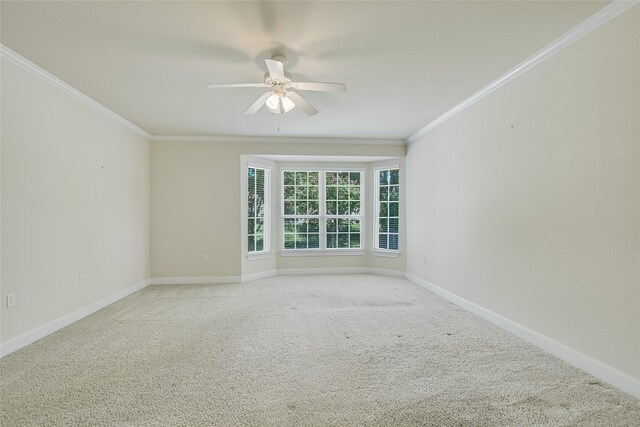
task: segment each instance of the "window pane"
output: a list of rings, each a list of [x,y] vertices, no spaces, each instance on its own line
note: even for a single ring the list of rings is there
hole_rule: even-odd
[[[249,193],[248,202],[248,207],[247,216],[250,217],[255,217],[255,212],[256,214],[255,207],[255,196],[250,194]]]
[[[347,201],[342,201],[342,200],[338,202],[338,214],[341,215],[348,215],[349,211],[349,202]]]
[[[284,222],[284,229],[285,233],[291,233],[295,232],[295,226],[296,220],[294,219],[285,219]]]
[[[348,187],[343,186],[339,186],[341,187],[338,187],[338,200],[349,200],[349,191]]]
[[[337,235],[335,234],[327,234],[327,248],[337,248]]]
[[[308,206],[307,202],[296,202],[296,214],[299,215],[306,215],[308,211]]]
[[[329,185],[333,185],[337,184],[337,173],[335,172],[327,172],[326,175],[326,184]]]
[[[388,195],[389,187],[383,186],[382,185],[379,189],[379,201],[387,201],[388,199]]]
[[[350,181],[352,185],[359,185],[360,183],[360,172],[351,172],[350,175]]]
[[[307,231],[307,220],[305,219],[298,219],[296,225],[296,231],[299,233],[306,233]]]
[[[349,173],[347,172],[339,172],[338,175],[338,184],[341,185],[347,185],[349,181]]]
[[[248,234],[254,234],[255,230],[255,220],[253,219],[249,219],[248,221],[248,225],[247,230]]]
[[[379,221],[379,231],[384,233],[388,232],[388,225],[387,221],[389,221],[385,218],[380,218]]]
[[[308,211],[309,215],[318,215],[319,213],[319,202],[317,201],[312,201],[308,202]]]
[[[341,232],[348,232],[349,230],[349,222],[351,222],[347,219],[339,219],[338,222],[338,231]]]
[[[256,203],[256,211],[255,216],[258,217],[264,217],[264,205],[263,201],[259,200],[257,200]]]
[[[360,187],[356,186],[353,186],[349,188],[349,196],[350,200],[359,201],[360,201]]]
[[[349,246],[349,234],[347,233],[339,233],[338,236],[338,248],[348,248]]]
[[[350,247],[353,248],[360,248],[360,234],[358,233],[351,233],[350,236]]]
[[[398,185],[399,183],[399,171],[398,169],[394,169],[390,171],[390,184],[393,185]]]
[[[399,222],[398,218],[389,218],[388,223],[389,232],[392,233],[398,233],[399,229]]]
[[[307,235],[305,234],[296,234],[296,249],[305,249],[308,247],[307,242]]]
[[[295,187],[293,186],[285,186],[284,189],[284,199],[287,200],[294,200],[295,198]]]
[[[398,217],[399,215],[399,203],[397,202],[390,202],[389,205],[389,216],[392,217]]]
[[[256,219],[255,222],[255,234],[264,234],[264,220],[262,219]]]
[[[317,186],[312,186],[310,187],[309,188],[309,193],[308,198],[309,196],[309,200],[319,200],[319,190]]]
[[[265,170],[263,169],[256,169],[256,183],[258,197],[259,195],[261,199],[264,199],[265,183]]]
[[[264,250],[264,243],[263,236],[257,236],[256,239],[256,251],[260,251]]]
[[[284,214],[287,215],[294,215],[295,213],[295,202],[289,201],[285,201],[284,204]]]
[[[318,233],[319,231],[319,220],[317,219],[309,219],[308,222],[308,232],[313,233]]]
[[[306,185],[307,183],[307,179],[308,177],[307,172],[296,172],[295,175],[295,183],[298,185]]]
[[[319,181],[319,173],[317,172],[309,172],[308,175],[308,183],[311,185],[318,185]]]
[[[284,245],[285,249],[295,249],[295,235],[293,234],[285,234],[285,238]]]
[[[388,215],[388,205],[390,204],[383,202],[380,203],[379,212],[379,217],[387,217]]]
[[[284,184],[287,185],[294,185],[295,183],[295,172],[284,172]]]
[[[326,231],[329,232],[336,232],[337,230],[337,220],[335,219],[327,219],[326,222]]]
[[[329,200],[337,200],[337,187],[335,186],[327,186],[326,189],[326,199]]]
[[[355,232],[359,233],[360,231],[360,220],[350,220],[350,227],[349,231],[353,233]]]
[[[360,202],[356,202],[352,201],[351,203],[350,201],[350,210],[349,214],[352,215],[359,215],[360,213]]]
[[[336,215],[337,213],[337,202],[332,201],[328,201],[327,203],[326,201],[326,214],[329,215]]]
[[[394,201],[399,201],[399,186],[390,186],[389,189],[389,200]]]
[[[255,177],[256,173],[254,168],[248,168],[248,186],[249,194],[255,194],[255,182],[256,184]]]
[[[311,249],[315,249],[319,248],[319,234],[309,234],[308,244],[308,248]]]
[[[387,235],[385,234],[379,234],[379,247],[382,249],[388,249],[387,239]]]
[[[388,249],[398,250],[398,234],[389,234],[389,244]]]
[[[298,186],[300,187],[296,187],[296,200],[307,200],[308,198],[308,191],[306,186]]]
[[[387,170],[383,171],[380,171],[379,174],[379,184],[382,185],[388,185],[389,177],[389,171],[385,171]]]

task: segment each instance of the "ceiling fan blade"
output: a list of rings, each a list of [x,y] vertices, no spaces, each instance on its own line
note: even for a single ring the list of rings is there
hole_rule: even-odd
[[[286,95],[295,105],[303,110],[307,115],[312,116],[318,113],[319,111],[295,92],[291,91],[287,91]]]
[[[306,91],[334,92],[346,92],[347,88],[345,84],[339,83],[308,82],[292,82],[291,86],[296,89]]]
[[[267,66],[270,76],[275,79],[285,79],[284,71],[284,67],[282,62],[270,59],[264,59]]]
[[[273,92],[270,91],[266,92],[254,102],[244,114],[247,115],[252,115],[259,111],[262,106],[264,106],[267,99],[272,93]]]
[[[270,87],[270,85],[263,83],[213,83],[207,85],[207,88],[257,88]]]

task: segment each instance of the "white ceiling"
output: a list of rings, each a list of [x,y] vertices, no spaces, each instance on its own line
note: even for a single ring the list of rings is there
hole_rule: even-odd
[[[608,2],[577,1],[491,2],[22,2],[1,1],[1,42],[10,48],[153,135],[289,136],[304,137],[403,139],[605,6]],[[303,92],[304,96],[320,110],[320,114],[309,118],[297,108],[282,117],[263,109],[253,117],[242,114],[264,89],[205,89],[206,84],[214,82],[260,82],[265,71],[264,59],[280,53],[287,57],[286,68],[296,80],[342,82],[349,86],[346,94]]]

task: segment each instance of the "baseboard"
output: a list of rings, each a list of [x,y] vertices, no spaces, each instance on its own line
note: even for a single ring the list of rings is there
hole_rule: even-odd
[[[406,278],[430,291],[471,312],[501,328],[573,365],[635,397],[640,399],[640,380],[606,364],[569,347],[550,338],[515,322],[481,306],[439,287],[434,284],[409,273],[406,273]]]
[[[150,278],[150,285],[174,285],[197,284],[210,284],[233,283],[237,283],[241,281],[241,276],[188,276],[184,277],[166,277]]]
[[[242,283],[265,278],[272,277],[277,275],[277,271],[275,270],[269,270],[267,271],[261,272],[244,275],[242,275],[241,279]]]
[[[277,275],[310,275],[333,274],[351,274],[366,273],[366,267],[347,267],[325,268],[321,268],[307,268],[285,269],[277,269]]]
[[[277,275],[311,275],[334,274],[376,274],[395,277],[405,277],[404,271],[392,270],[367,267],[346,267],[324,268],[316,268],[285,269],[276,269]]]
[[[42,338],[67,326],[109,305],[134,293],[145,288],[149,285],[149,280],[147,279],[128,287],[77,310],[52,321],[8,341],[0,345],[0,357],[3,357],[20,349]]]
[[[331,274],[376,274],[395,277],[405,277],[404,271],[392,270],[367,267],[353,267],[321,268],[316,268],[284,269],[271,270],[239,276],[197,276],[175,277],[160,277],[150,279],[150,285],[173,285],[196,284],[242,283],[278,275],[308,275]]]

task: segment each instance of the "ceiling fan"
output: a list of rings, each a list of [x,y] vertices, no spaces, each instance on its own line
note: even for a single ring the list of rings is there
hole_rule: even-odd
[[[341,83],[303,82],[296,82],[292,80],[291,74],[284,71],[284,65],[285,57],[277,55],[265,60],[268,71],[264,74],[264,82],[260,83],[213,83],[206,86],[209,88],[240,88],[244,87],[253,88],[269,88],[270,90],[266,92],[253,103],[245,113],[247,115],[253,115],[265,105],[272,113],[282,114],[291,111],[294,107],[298,107],[310,116],[317,114],[318,110],[292,89],[303,91],[336,92],[346,92],[346,85]]]

